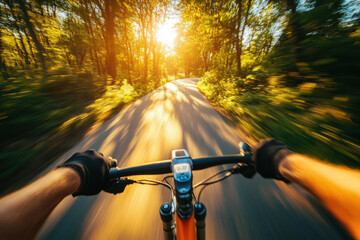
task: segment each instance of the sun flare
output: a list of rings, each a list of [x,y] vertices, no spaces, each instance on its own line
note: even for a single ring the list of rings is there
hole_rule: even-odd
[[[176,35],[175,24],[173,21],[166,21],[166,22],[160,25],[157,34],[157,39],[164,44],[170,47],[172,47],[173,46]]]

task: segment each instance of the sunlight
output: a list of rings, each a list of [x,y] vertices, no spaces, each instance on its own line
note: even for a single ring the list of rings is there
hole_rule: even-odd
[[[173,47],[175,38],[177,34],[175,28],[175,20],[173,19],[169,19],[164,23],[160,25],[157,34],[157,38],[161,43],[170,47]]]
[[[178,91],[178,87],[173,83],[168,83],[164,85],[166,86],[166,88],[173,91]]]

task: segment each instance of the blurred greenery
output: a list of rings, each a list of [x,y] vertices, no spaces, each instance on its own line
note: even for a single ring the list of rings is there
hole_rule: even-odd
[[[54,154],[58,153],[69,147],[68,140],[73,137],[96,121],[104,119],[115,110],[132,100],[137,96],[132,87],[125,83],[119,88],[106,88],[97,81],[99,77],[87,72],[72,73],[68,68],[49,69],[49,80],[43,84],[36,72],[28,71],[18,71],[16,75],[0,81],[0,107],[1,111],[0,120],[1,141],[0,154],[0,177],[2,181],[21,169],[27,167],[26,163],[35,162],[40,166],[48,164],[41,156],[56,149]],[[106,110],[103,109],[106,104]]]
[[[234,91],[236,84],[227,81],[221,89],[211,82],[212,74],[206,74],[198,84],[203,93],[207,96],[216,104],[222,107],[232,115],[234,120],[246,131],[252,136],[258,139],[272,137],[280,140],[284,142],[295,151],[312,156],[316,157],[323,160],[352,167],[360,168],[360,142],[358,138],[359,134],[359,123],[354,121],[354,117],[359,109],[351,107],[353,101],[358,101],[358,96],[335,96],[331,99],[319,99],[316,91],[323,91],[323,86],[308,83],[297,87],[284,87],[268,84],[265,91],[256,90],[250,85],[248,90],[240,92]]]
[[[264,17],[267,22],[242,22],[250,26],[245,27],[252,36],[255,27],[261,26],[262,30],[256,31],[251,42],[242,41],[242,53],[239,60],[241,69],[227,68],[229,55],[220,50],[215,53],[216,63],[210,70],[205,73],[198,85],[202,92],[214,103],[228,111],[244,130],[257,139],[272,137],[281,140],[296,151],[328,161],[353,167],[360,168],[360,117],[359,113],[360,95],[359,78],[360,60],[360,17],[359,4],[351,1],[333,0],[309,0],[303,1],[287,0],[285,1],[271,1],[259,3],[255,1],[249,17],[250,21],[257,10],[257,15]],[[279,39],[271,43],[271,47],[267,48],[257,42]],[[268,22],[273,29],[266,32]],[[273,11],[273,18],[265,18]],[[222,49],[228,49],[228,45],[223,44]],[[244,20],[244,11],[240,17]]]

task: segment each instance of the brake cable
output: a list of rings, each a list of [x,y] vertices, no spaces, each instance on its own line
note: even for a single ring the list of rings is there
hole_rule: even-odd
[[[202,186],[202,187],[199,192],[197,200],[197,202],[200,202],[200,198],[201,194],[206,187],[212,184],[217,183],[226,179],[232,175],[233,174],[237,174],[241,173],[246,177],[254,176],[253,175],[251,171],[249,174],[245,171],[248,171],[249,168],[252,168],[252,166],[247,164],[239,163],[230,168],[226,169],[218,172],[206,179],[196,184],[195,184],[193,188],[195,189],[198,187]],[[210,181],[210,180],[219,175],[223,174],[224,172],[225,174],[225,175],[216,179],[212,181]]]
[[[148,185],[161,185],[166,187],[171,190],[173,190],[173,188],[170,184],[160,181],[149,179],[141,179],[139,180],[134,180],[135,182],[133,183]]]
[[[167,175],[169,176],[165,176],[162,181],[168,183],[166,184],[172,185],[166,180],[169,178],[174,178],[174,176],[172,175]]]

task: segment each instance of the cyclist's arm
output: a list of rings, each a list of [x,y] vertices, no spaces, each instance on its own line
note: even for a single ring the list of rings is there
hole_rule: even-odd
[[[286,156],[279,165],[279,173],[287,179],[300,185],[307,189],[315,195],[344,225],[356,239],[360,239],[360,171],[344,167],[337,166],[319,161],[315,159],[299,154],[294,153]]]
[[[49,214],[65,197],[77,191],[81,182],[79,175],[72,168],[57,168],[38,180],[24,188],[0,199],[0,234],[2,239],[33,239]]]

